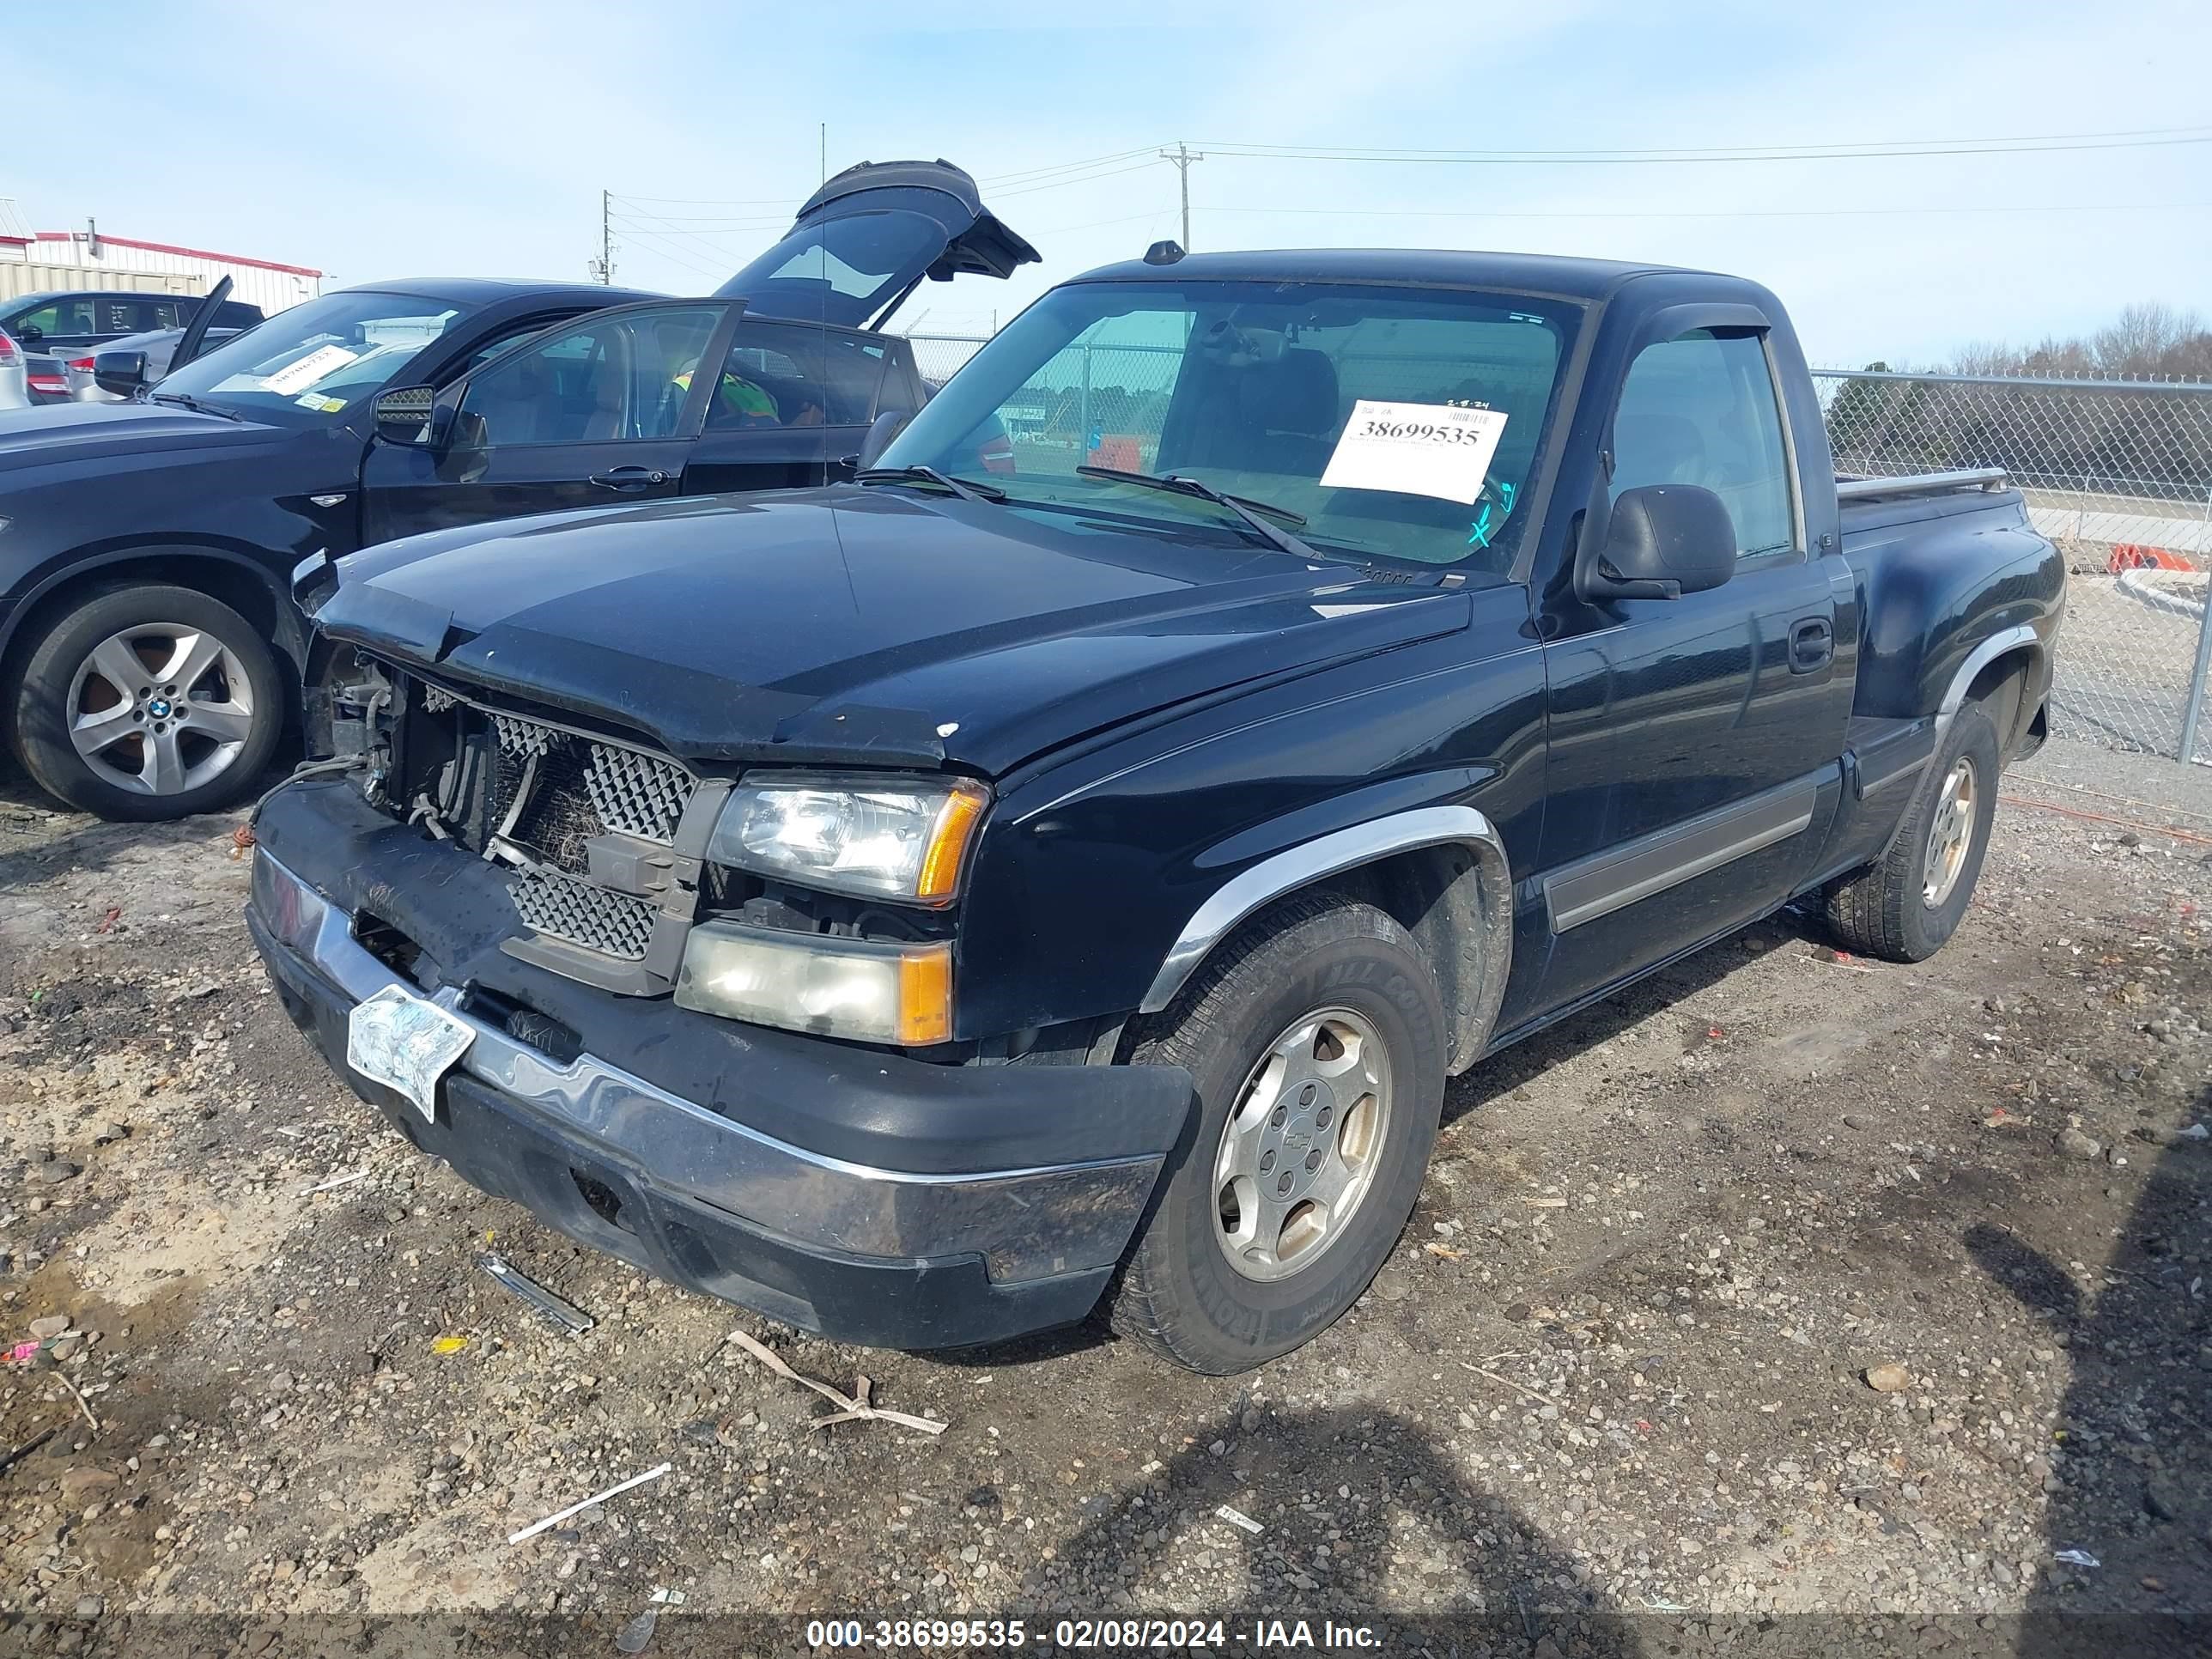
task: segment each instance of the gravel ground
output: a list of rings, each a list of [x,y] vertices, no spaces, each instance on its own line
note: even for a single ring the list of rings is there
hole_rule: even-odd
[[[2058,744],[2011,778],[1976,908],[1941,957],[1915,969],[1845,959],[1790,915],[1658,976],[1458,1081],[1419,1212],[1363,1303],[1310,1347],[1241,1379],[1194,1378],[1090,1327],[988,1353],[900,1356],[818,1342],[588,1254],[419,1158],[335,1080],[283,1019],[245,939],[231,820],[118,828],[46,810],[18,777],[0,787],[0,1340],[45,1343],[1,1373],[0,1650],[210,1651],[632,1650],[763,1650],[792,1634],[711,1622],[749,1611],[932,1618],[1233,1614],[1228,1645],[1257,1647],[1252,1618],[1366,1622],[1401,1652],[2054,1651],[2059,1629],[2098,1632],[2099,1652],[2197,1651],[2212,1607],[2212,1333],[2205,1303],[2211,1038],[2212,776]],[[934,1437],[883,1420],[812,1428],[827,1407],[729,1340],[751,1333],[799,1371],[951,1426]],[[600,1322],[581,1338],[557,1336],[471,1266],[486,1241]],[[516,1528],[664,1462],[668,1474],[514,1547]]]

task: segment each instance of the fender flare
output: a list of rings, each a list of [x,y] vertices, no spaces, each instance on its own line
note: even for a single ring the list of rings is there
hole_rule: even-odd
[[[1474,967],[1474,996],[1462,998],[1455,1015],[1454,1070],[1473,1062],[1486,1044],[1510,974],[1513,930],[1512,882],[1503,839],[1486,814],[1471,805],[1425,806],[1389,815],[1329,833],[1263,858],[1226,882],[1200,905],[1177,935],[1139,1006],[1140,1014],[1157,1014],[1169,1006],[1198,967],[1237,927],[1275,900],[1320,880],[1417,849],[1456,845],[1468,849],[1473,864],[1453,884],[1468,885],[1472,926],[1455,929],[1462,968]]]
[[[277,625],[269,642],[296,671],[306,651],[306,632],[283,580],[261,562],[231,548],[197,543],[151,543],[114,546],[94,555],[69,560],[21,596],[18,602],[0,616],[0,656],[12,648],[23,623],[43,600],[67,585],[107,567],[164,556],[220,562],[258,580],[270,594]]]
[[[1939,743],[1964,702],[1978,674],[1990,663],[2010,652],[2025,648],[2029,652],[2031,668],[2045,649],[2041,638],[2032,627],[2021,624],[2000,629],[1973,649],[1951,678],[1936,713],[1936,732]]]

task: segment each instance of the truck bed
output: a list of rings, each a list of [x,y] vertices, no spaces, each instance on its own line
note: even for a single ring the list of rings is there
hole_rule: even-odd
[[[1867,477],[1838,475],[1836,483],[1844,545],[1848,548],[1905,525],[2007,509],[2026,525],[2025,501],[2002,469],[1985,468],[1885,477]]]

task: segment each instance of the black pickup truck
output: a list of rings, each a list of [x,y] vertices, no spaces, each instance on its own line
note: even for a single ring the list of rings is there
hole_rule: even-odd
[[[1577,260],[1440,252],[1274,252],[1179,258],[1172,246],[1057,287],[997,337],[852,481],[817,489],[599,509],[405,539],[295,574],[317,628],[374,666],[343,710],[346,756],[276,792],[262,811],[250,927],[288,1009],[334,1066],[423,1150],[582,1241],[803,1328],[878,1346],[963,1346],[1082,1318],[1105,1300],[1115,1327],[1203,1371],[1241,1370],[1311,1338],[1359,1297],[1412,1212],[1451,1076],[1635,978],[1803,897],[1854,951],[1911,961],[1942,945],[1971,899],[2005,766],[2042,740],[2063,566],[1996,472],[1838,483],[1800,347],[1772,295],[1726,276]]]

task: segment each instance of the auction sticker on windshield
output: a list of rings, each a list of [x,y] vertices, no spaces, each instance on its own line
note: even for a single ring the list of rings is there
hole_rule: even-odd
[[[1372,401],[1358,399],[1319,483],[1324,487],[1367,489],[1422,495],[1471,506],[1477,499],[1508,418],[1504,411],[1450,405]]]
[[[259,389],[287,396],[300,392],[344,365],[353,362],[361,354],[338,345],[325,344],[264,378]]]
[[[441,1007],[412,996],[397,986],[386,986],[350,1010],[348,1024],[347,1063],[356,1072],[405,1096],[429,1121],[434,1121],[437,1079],[471,1047],[476,1034],[471,1025]]]

